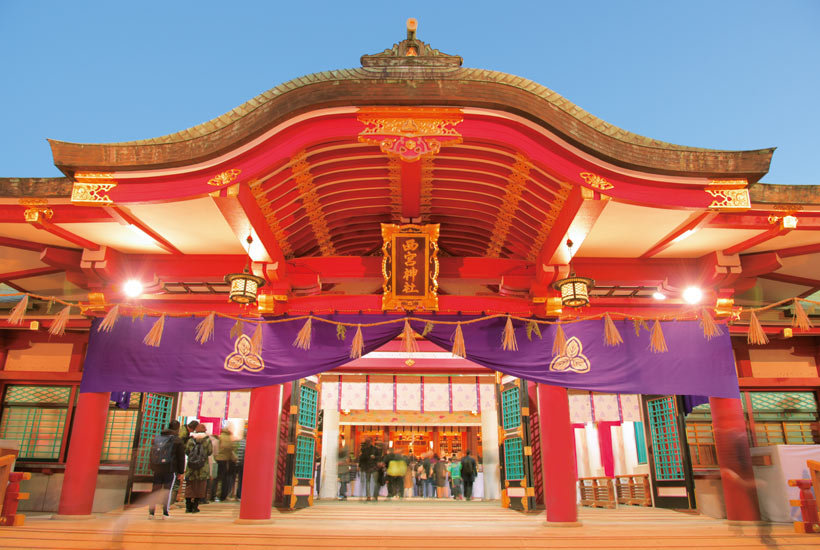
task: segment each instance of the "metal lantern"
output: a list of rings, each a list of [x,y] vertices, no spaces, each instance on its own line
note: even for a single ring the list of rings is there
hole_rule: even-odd
[[[263,278],[250,274],[247,265],[242,273],[236,273],[225,275],[225,282],[230,284],[229,299],[234,302],[242,304],[249,304],[257,301],[257,289],[265,285],[265,281]]]
[[[583,277],[578,277],[572,272],[569,277],[556,281],[553,286],[555,289],[560,291],[561,297],[562,305],[568,307],[583,307],[589,304],[589,291],[594,285],[594,280]]]
[[[553,284],[553,288],[560,291],[561,297],[562,305],[566,307],[583,307],[589,304],[589,290],[594,287],[594,280],[589,278],[576,276],[570,264],[570,276],[566,278],[558,280]],[[569,253],[570,260],[572,257],[572,252],[573,242],[568,239],[566,243]]]

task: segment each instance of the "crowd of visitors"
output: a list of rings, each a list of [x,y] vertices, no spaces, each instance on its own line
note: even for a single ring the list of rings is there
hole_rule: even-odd
[[[472,500],[474,482],[478,473],[477,462],[468,449],[463,456],[453,454],[449,457],[441,457],[436,453],[429,451],[419,456],[404,455],[393,448],[385,448],[383,444],[374,442],[368,437],[361,446],[357,461],[345,446],[340,450],[338,458],[339,500],[345,500],[352,494],[351,483],[359,476],[360,494],[367,501],[377,501],[382,488],[386,485],[386,495],[387,499],[411,497],[432,498],[447,498]]]
[[[180,487],[184,484],[184,495],[187,513],[198,513],[200,505],[228,500],[235,494],[236,501],[241,498],[244,463],[245,440],[234,441],[231,430],[225,426],[218,437],[207,433],[207,426],[194,419],[183,427],[175,420],[153,440],[150,456],[150,465],[153,472],[152,492],[149,498],[149,519],[156,517],[156,505],[162,505],[163,518],[169,517],[169,506],[179,498]]]

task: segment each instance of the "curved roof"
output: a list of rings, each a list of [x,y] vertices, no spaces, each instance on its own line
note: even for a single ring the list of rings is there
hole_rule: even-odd
[[[164,168],[196,163],[218,156],[251,140],[278,124],[299,114],[325,108],[345,106],[446,106],[484,108],[508,112],[532,121],[586,152],[615,165],[651,173],[721,178],[732,177],[757,182],[768,170],[774,148],[748,151],[725,151],[675,145],[635,134],[610,124],[585,111],[553,91],[531,80],[495,71],[458,67],[456,63],[441,64],[441,58],[456,58],[438,53],[415,58],[392,55],[388,49],[384,54],[362,57],[364,67],[321,72],[294,79],[267,91],[215,119],[179,132],[146,140],[101,144],[79,144],[50,140],[56,165],[69,174],[79,170],[110,171]],[[408,44],[403,40],[394,50]]]

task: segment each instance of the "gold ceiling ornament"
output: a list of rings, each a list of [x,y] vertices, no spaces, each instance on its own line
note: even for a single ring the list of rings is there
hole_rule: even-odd
[[[359,142],[378,145],[383,153],[406,162],[411,162],[436,155],[443,144],[461,143],[461,135],[455,127],[464,120],[460,108],[383,107],[364,107],[359,110],[358,119],[365,127],[359,134]]]
[[[516,153],[516,159],[511,170],[505,190],[505,195],[502,201],[493,227],[491,239],[486,252],[487,257],[496,258],[500,257],[503,246],[506,240],[522,195],[529,180],[531,165],[528,159],[520,153]]]
[[[225,171],[210,179],[206,184],[213,186],[223,186],[228,184],[236,180],[241,173],[241,169],[230,169]]]
[[[290,164],[292,175],[300,195],[301,200],[320,249],[323,256],[333,256],[337,254],[332,243],[324,212],[315,189],[314,177],[311,173],[306,151],[302,150],[293,157]]]
[[[22,198],[18,200],[20,205],[27,206],[23,214],[25,221],[31,223],[39,222],[44,219],[49,220],[52,218],[54,213],[52,209],[48,207],[48,200],[41,198]]]
[[[76,172],[73,177],[74,181],[71,198],[71,203],[76,205],[89,206],[108,206],[114,204],[114,201],[106,194],[116,187],[117,183],[112,173],[82,172]]]
[[[704,191],[713,197],[713,201],[708,206],[709,210],[722,211],[732,211],[747,210],[751,208],[750,198],[748,190],[744,188],[736,189],[722,188],[712,189],[708,188]]]
[[[294,254],[291,246],[287,239],[288,235],[286,231],[282,229],[277,219],[271,203],[266,200],[264,191],[261,187],[261,182],[254,180],[249,185],[253,196],[282,251],[283,255],[286,259],[292,258]]]
[[[527,256],[528,261],[536,262],[543,245],[551,231],[565,203],[570,191],[570,188],[562,187],[556,196],[556,198],[550,205],[550,210],[545,215],[540,227]]]
[[[600,190],[606,190],[613,189],[615,186],[604,178],[596,174],[589,172],[582,172],[578,175],[590,186]]]
[[[383,243],[383,260],[382,264],[383,282],[383,310],[399,310],[410,311],[421,310],[434,311],[438,310],[438,279],[439,269],[438,250],[439,224],[416,225],[412,224],[401,225],[389,224],[381,224]]]

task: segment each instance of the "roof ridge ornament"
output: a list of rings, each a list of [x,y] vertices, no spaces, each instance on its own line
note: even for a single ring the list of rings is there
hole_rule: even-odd
[[[398,67],[452,68],[460,68],[463,62],[462,57],[443,53],[416,38],[418,23],[415,18],[408,18],[407,23],[407,38],[378,54],[362,55],[361,60],[362,66],[366,68],[375,67],[383,68]]]

